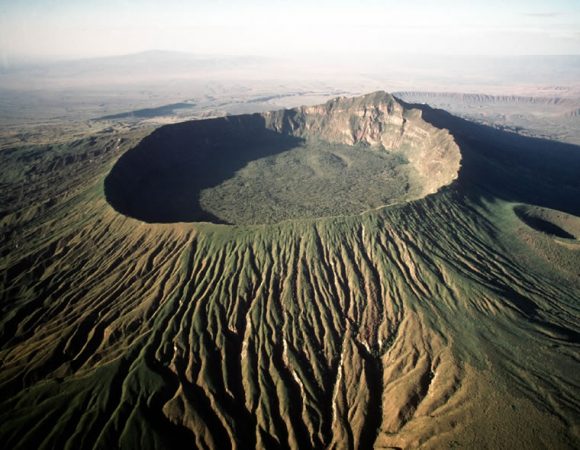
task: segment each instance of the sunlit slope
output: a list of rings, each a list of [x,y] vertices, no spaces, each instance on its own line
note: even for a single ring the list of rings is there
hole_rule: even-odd
[[[482,448],[576,448],[579,443],[578,365],[579,327],[578,237],[558,237],[529,226],[517,212],[529,202],[542,207],[542,220],[556,222],[547,209],[565,211],[567,232],[577,231],[580,185],[572,175],[580,164],[579,148],[507,135],[425,108],[423,117],[440,127],[444,121],[462,149],[462,169],[457,183],[423,199],[354,216],[290,221],[275,225],[147,224],[121,215],[105,202],[102,182],[116,157],[112,152],[95,163],[94,177],[74,177],[74,167],[59,169],[65,184],[74,186],[47,208],[33,209],[45,197],[31,193],[27,204],[3,217],[4,229],[18,237],[3,242],[0,396],[0,440],[5,448],[372,448],[461,447]],[[124,136],[127,148],[138,136]]]

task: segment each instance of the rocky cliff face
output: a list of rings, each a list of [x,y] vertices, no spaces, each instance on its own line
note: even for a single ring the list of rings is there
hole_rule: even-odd
[[[325,104],[264,113],[267,128],[282,133],[303,138],[316,138],[332,143],[351,145],[364,144],[391,152],[399,152],[405,157],[424,181],[425,194],[431,193],[456,179],[460,166],[461,157],[460,150],[447,130],[438,129],[423,121],[420,110],[404,108],[391,94],[381,91],[354,98],[340,97],[329,101]]]

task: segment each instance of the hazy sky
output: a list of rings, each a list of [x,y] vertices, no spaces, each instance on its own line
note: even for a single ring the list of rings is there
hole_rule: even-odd
[[[0,55],[5,59],[23,56],[76,57],[122,54],[152,49],[175,50],[202,53],[269,55],[333,53],[342,55],[403,53],[504,55],[508,54],[580,54],[580,0],[470,0],[341,0],[325,1],[303,0],[214,0],[210,1],[152,0],[0,0]]]

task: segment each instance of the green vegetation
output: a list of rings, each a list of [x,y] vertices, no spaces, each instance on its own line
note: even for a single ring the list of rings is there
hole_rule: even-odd
[[[411,180],[414,175],[402,155],[360,144],[350,146],[309,140],[300,146],[282,153],[252,161],[235,173],[233,177],[213,187],[201,191],[200,202],[202,208],[227,223],[244,224],[277,223],[288,219],[351,215],[417,197],[418,193],[411,190]]]

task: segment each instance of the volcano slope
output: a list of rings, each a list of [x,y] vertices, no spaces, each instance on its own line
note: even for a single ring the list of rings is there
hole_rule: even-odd
[[[422,105],[407,105],[382,92],[355,99],[339,99],[317,107],[166,126],[152,132],[104,133],[68,143],[3,150],[1,294],[0,443],[6,448],[576,448],[580,445],[579,412],[580,184],[580,150],[577,146],[524,137],[472,123]],[[360,180],[369,169],[369,198],[359,194]],[[297,176],[299,195],[284,194],[283,186]],[[316,190],[327,185],[335,203]],[[313,207],[304,193],[319,197]],[[353,197],[344,192],[353,181]]]

